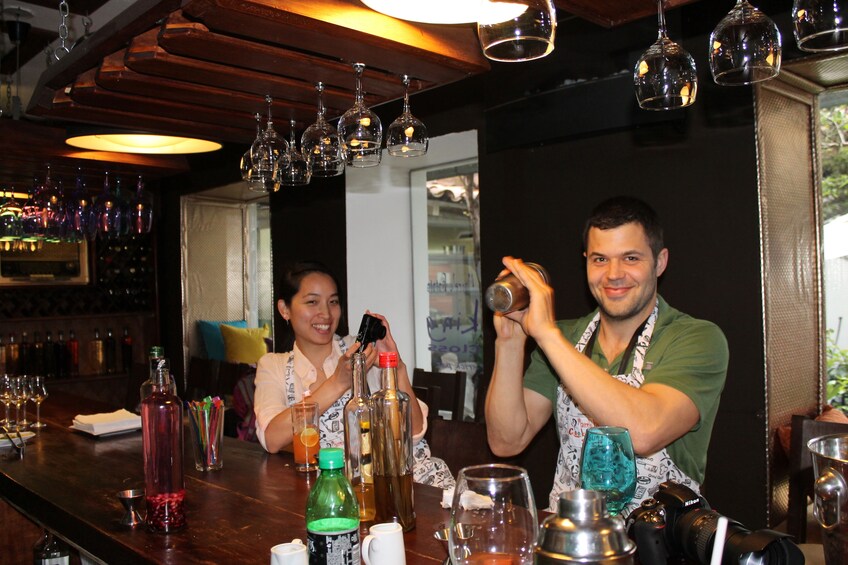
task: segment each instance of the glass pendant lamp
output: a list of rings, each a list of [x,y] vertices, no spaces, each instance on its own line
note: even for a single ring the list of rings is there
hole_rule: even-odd
[[[844,20],[848,6],[848,0],[795,0],[793,4],[792,17],[794,25],[794,34],[799,48],[804,51],[811,52],[817,52],[836,51],[848,48],[848,23]]]
[[[389,126],[387,134],[387,151],[391,156],[408,157],[424,156],[428,151],[429,139],[425,125],[411,114],[409,102],[409,87],[410,81],[408,75],[403,75],[404,91],[404,101],[402,114]]]
[[[527,0],[501,1],[483,0],[484,6],[477,24],[478,36],[484,55],[491,60],[505,62],[518,62],[538,59],[551,53],[554,48],[556,25],[556,13],[552,0]]]
[[[773,78],[779,74],[782,53],[780,32],[772,20],[745,0],[738,0],[736,5],[719,23],[711,35],[709,51],[711,72],[716,83],[722,85],[746,85]]]
[[[378,116],[365,106],[362,85],[362,75],[365,65],[361,63],[353,63],[355,73],[356,85],[354,106],[347,111],[340,119],[338,126],[338,130],[343,146],[347,165],[356,168],[365,168],[380,165],[382,153],[382,125]]]
[[[635,92],[640,108],[651,110],[667,110],[687,107],[695,102],[697,91],[697,73],[695,63],[690,54],[679,45],[668,38],[662,0],[658,0],[658,18],[659,26],[658,39],[637,61],[634,71],[634,80]]]
[[[316,122],[306,128],[301,137],[301,153],[308,160],[311,167],[311,175],[318,177],[330,177],[339,175],[344,172],[345,161],[341,142],[337,131],[330,123],[325,120],[325,110],[323,102],[323,96],[324,86],[322,82],[317,82],[316,87],[318,94],[318,112]]]

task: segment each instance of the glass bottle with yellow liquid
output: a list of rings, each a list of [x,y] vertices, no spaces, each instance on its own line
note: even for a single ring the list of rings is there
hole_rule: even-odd
[[[344,407],[345,450],[346,454],[345,473],[353,488],[359,502],[360,523],[364,525],[374,521],[376,512],[375,508],[374,489],[371,454],[371,429],[369,399],[366,378],[366,365],[365,354],[357,352],[352,357],[352,396]]]

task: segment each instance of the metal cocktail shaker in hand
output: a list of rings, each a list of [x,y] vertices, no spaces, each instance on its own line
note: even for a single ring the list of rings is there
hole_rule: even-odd
[[[495,312],[508,313],[526,308],[529,304],[529,291],[521,283],[513,273],[508,273],[494,281],[487,289],[485,295],[485,300],[488,307]],[[535,263],[527,262],[526,265],[536,270],[547,284],[549,281],[549,277],[547,272],[542,266]]]

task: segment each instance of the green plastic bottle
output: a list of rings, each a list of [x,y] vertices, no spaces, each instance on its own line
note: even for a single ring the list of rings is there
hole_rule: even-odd
[[[307,528],[309,559],[310,565],[322,565],[328,563],[337,563],[347,565],[360,565],[359,510],[357,499],[350,482],[345,475],[344,449],[338,448],[322,448],[318,455],[320,473],[309,494],[305,515]]]

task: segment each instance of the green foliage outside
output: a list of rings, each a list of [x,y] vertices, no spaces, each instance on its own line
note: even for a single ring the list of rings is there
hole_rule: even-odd
[[[822,181],[823,215],[825,222],[839,216],[848,213],[848,106],[836,106],[829,108],[821,108],[820,113],[820,141],[819,145],[822,155]]]
[[[844,410],[848,410],[848,350],[840,348],[836,343],[833,330],[827,330],[827,347],[826,351],[827,363],[827,398],[830,404],[835,407]]]

